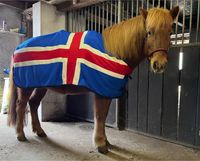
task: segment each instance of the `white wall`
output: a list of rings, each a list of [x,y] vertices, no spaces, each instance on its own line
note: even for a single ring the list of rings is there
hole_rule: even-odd
[[[37,36],[46,34],[51,33],[57,31],[61,29],[65,29],[66,28],[66,24],[65,13],[63,12],[59,12],[57,11],[55,6],[48,4],[42,1],[34,4],[33,5],[33,36]]]
[[[66,22],[65,13],[57,11],[55,6],[48,4],[44,2],[38,2],[33,5],[33,36],[38,36],[54,32],[66,28]],[[66,114],[66,96],[50,91],[48,91],[46,95],[41,104],[42,108],[43,109],[39,108],[39,117],[44,121],[54,120],[58,118],[63,118]]]

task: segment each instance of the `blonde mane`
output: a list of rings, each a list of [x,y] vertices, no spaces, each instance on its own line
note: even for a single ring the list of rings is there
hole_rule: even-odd
[[[130,59],[138,57],[138,54],[141,54],[143,45],[143,41],[146,33],[145,32],[145,20],[142,16],[139,16],[135,17],[125,21],[123,21],[120,23],[107,28],[103,31],[104,44],[107,51],[118,58],[125,60],[126,59]]]
[[[146,20],[145,19],[142,15],[129,19],[120,23],[107,28],[103,31],[104,44],[107,51],[112,55],[118,58],[125,60],[129,60],[129,62],[134,63],[140,60],[137,60],[145,57],[144,56],[144,42],[146,34],[146,30],[148,30],[148,28],[155,28],[155,31],[156,30],[163,26],[167,25],[171,25],[173,21],[169,10],[160,8],[153,8],[149,10],[148,9],[148,14]]]

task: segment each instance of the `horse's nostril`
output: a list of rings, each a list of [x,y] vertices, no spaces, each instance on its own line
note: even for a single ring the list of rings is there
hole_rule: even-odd
[[[159,65],[157,61],[156,60],[153,64],[153,68],[155,69],[158,68],[158,64]]]
[[[161,68],[162,70],[165,69],[165,65],[162,65]]]

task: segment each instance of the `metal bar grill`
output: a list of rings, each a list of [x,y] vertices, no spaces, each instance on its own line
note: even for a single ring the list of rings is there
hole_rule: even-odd
[[[113,21],[112,22],[113,10],[113,0],[111,0],[110,7],[110,25],[112,25]]]
[[[109,7],[107,2],[106,5],[106,11],[107,9],[106,16],[106,27],[108,27],[108,22],[109,14],[108,9]]]
[[[97,30],[97,6],[94,6],[94,30]]]
[[[104,14],[105,10],[105,3],[103,3],[103,11],[102,18],[103,16],[102,22],[103,20],[102,25],[104,29],[105,23],[105,12]]]
[[[190,0],[190,20],[189,29],[189,33],[191,33],[192,27],[192,12],[193,14],[192,9],[193,5],[192,0]]]
[[[74,22],[75,16],[75,11],[73,11],[73,13],[71,14],[73,14],[72,27],[72,32],[76,31],[75,30],[74,27],[75,29],[75,20]]]
[[[134,0],[132,0],[131,3],[131,17],[133,17],[133,15],[134,11],[133,13],[134,7]]]
[[[170,8],[171,10],[173,6],[172,1],[173,0],[170,0]]]
[[[80,9],[78,13],[77,11],[77,17],[78,23],[77,27],[78,25],[77,29],[78,33],[81,29],[81,25],[80,27],[81,19],[81,11]]]
[[[176,23],[175,33],[176,37],[175,44],[177,44],[177,39],[178,27],[178,20],[177,18]],[[179,0],[177,0],[177,7],[179,4]]]
[[[79,20],[79,16],[78,15],[79,11],[77,11],[76,13],[75,11],[75,32],[77,32],[79,27],[79,25],[76,25],[76,21],[77,22],[78,22],[77,24],[79,24]]]
[[[127,1],[126,6],[126,19],[130,18],[129,17],[129,1]]]
[[[158,7],[160,7],[160,0],[158,0]]]
[[[147,11],[149,8],[149,0],[147,0]]]
[[[186,9],[185,8],[186,0],[184,0],[184,4],[183,13],[183,18],[182,22],[183,20],[182,33],[182,45],[184,43],[184,39],[185,27],[185,13]]]
[[[140,7],[144,8],[144,0],[142,0],[142,6]]]
[[[166,0],[164,0],[164,8],[166,8]]]
[[[125,9],[125,1],[122,1],[121,4],[122,4],[121,7],[121,20],[124,20],[125,18],[125,11],[124,13]]]
[[[121,0],[118,0],[118,23],[120,23],[121,19]]]
[[[98,32],[101,32],[101,6],[99,4],[98,9]]]
[[[139,11],[138,12],[139,4],[139,0],[137,0],[136,9],[136,17],[138,15]]]
[[[197,17],[197,21],[196,34],[196,43],[198,40],[199,30],[200,16],[200,0],[198,0],[198,6]]]
[[[117,22],[117,1],[115,1],[115,25]]]
[[[76,22],[78,22],[77,19],[77,12],[74,12],[75,21],[74,22],[74,32],[78,31],[77,30],[77,26],[79,25],[76,25]]]
[[[91,30],[93,30],[93,6],[91,6],[90,10],[91,8],[91,14],[90,12],[91,16],[91,21],[90,19],[91,25]]]
[[[109,0],[111,1],[106,1],[102,3],[84,8],[84,9],[68,11],[66,15],[68,20],[67,25],[69,29],[73,32],[78,31],[85,29],[90,30],[95,30],[101,32],[104,28],[117,23],[125,19],[135,16],[139,15],[139,8],[143,7],[149,9],[153,7],[159,6],[170,9],[177,5],[180,6],[180,14],[179,18],[175,22],[174,30],[174,34],[172,38],[173,46],[179,46],[187,44],[188,45],[195,45],[199,43],[199,38],[200,4],[200,0],[160,0],[131,0],[127,1],[121,0]],[[84,22],[86,26],[83,28]]]

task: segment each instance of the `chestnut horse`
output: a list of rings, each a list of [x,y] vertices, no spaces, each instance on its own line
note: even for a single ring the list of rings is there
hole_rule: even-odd
[[[152,71],[156,73],[161,73],[163,72],[168,61],[168,50],[170,46],[170,35],[172,32],[172,25],[177,16],[179,11],[179,7],[175,7],[171,10],[160,8],[153,8],[147,11],[143,9],[140,10],[140,15],[136,17],[127,20],[120,23],[107,28],[103,32],[103,37],[104,45],[107,51],[113,56],[120,59],[125,61],[131,68],[135,68],[140,62],[146,58],[150,61],[150,66]],[[13,74],[11,70],[10,77],[10,102],[8,120],[8,125],[16,125],[16,129],[17,139],[20,141],[25,141],[26,139],[23,129],[24,127],[24,122],[25,108],[29,102],[32,121],[32,127],[33,131],[40,137],[47,137],[44,131],[41,127],[38,117],[37,110],[41,100],[45,95],[48,89],[56,91],[65,94],[76,94],[88,92],[89,90],[85,88],[73,85],[66,85],[61,87],[27,88],[21,88],[17,87],[13,82]],[[98,151],[102,153],[107,153],[109,148],[109,143],[106,136],[105,131],[105,122],[108,112],[111,101],[111,99],[95,94],[94,109],[94,123],[93,142]]]

